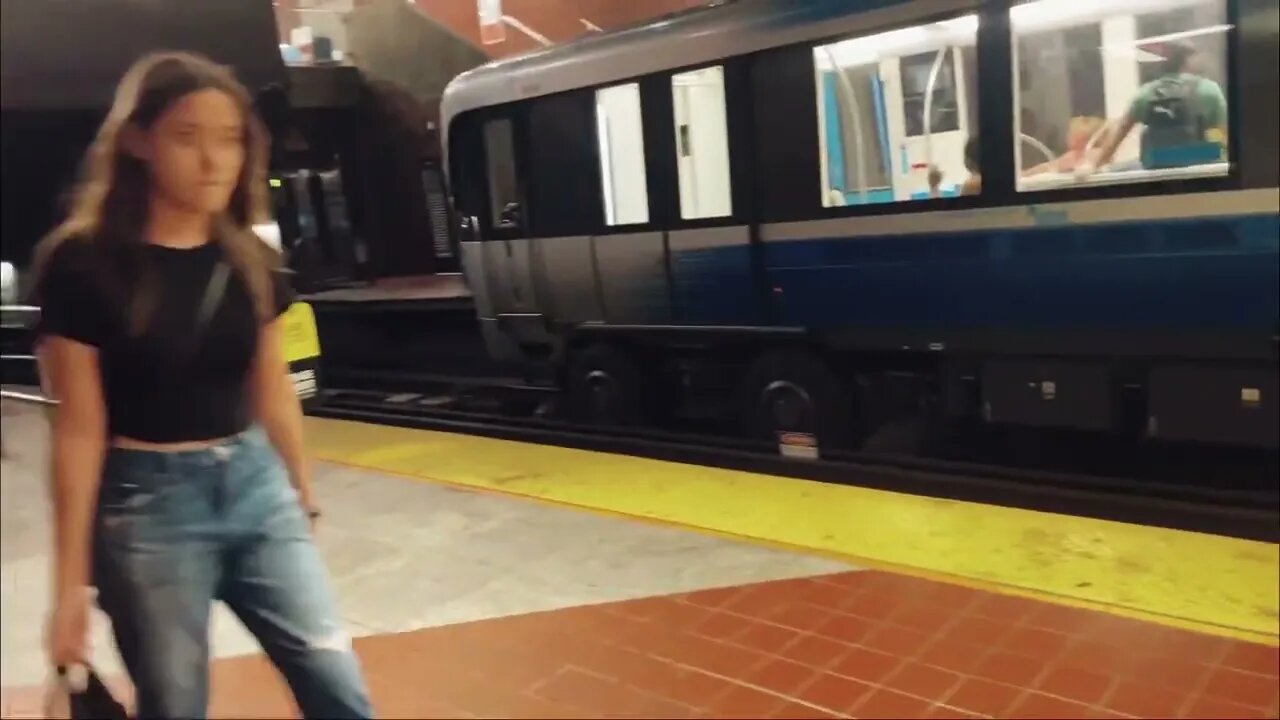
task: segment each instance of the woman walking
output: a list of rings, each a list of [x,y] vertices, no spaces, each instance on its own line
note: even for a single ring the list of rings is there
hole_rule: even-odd
[[[267,137],[245,90],[227,70],[197,56],[167,52],[142,59],[126,74],[88,156],[68,219],[44,240],[37,253],[41,367],[59,404],[53,420],[52,475],[55,530],[54,603],[49,625],[49,659],[59,667],[85,661],[91,585],[112,624],[117,646],[135,686],[138,717],[195,718],[207,713],[210,611],[214,600],[224,601],[251,631],[288,682],[305,718],[369,718],[370,701],[311,532],[317,518],[302,441],[302,411],[288,379],[278,318],[293,300],[277,256],[250,228],[267,217]]]

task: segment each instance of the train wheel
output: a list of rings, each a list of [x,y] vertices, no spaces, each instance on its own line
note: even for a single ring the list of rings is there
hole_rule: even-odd
[[[605,345],[593,345],[574,355],[570,363],[569,393],[572,412],[576,420],[604,425],[632,425],[641,424],[650,419],[652,403],[647,399],[652,397],[654,389],[647,387],[649,377],[633,357],[620,349]]]
[[[848,448],[855,442],[852,394],[848,386],[837,377],[821,359],[801,351],[780,351],[764,355],[750,367],[743,379],[740,404],[745,431],[750,437],[776,442],[782,433],[801,433],[814,436],[822,448]]]

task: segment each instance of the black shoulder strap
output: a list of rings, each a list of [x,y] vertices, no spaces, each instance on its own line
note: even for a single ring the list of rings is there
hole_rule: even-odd
[[[225,261],[220,261],[215,264],[205,288],[201,303],[198,309],[189,345],[190,352],[194,352],[199,346],[199,342],[221,303],[224,296],[231,269]]]

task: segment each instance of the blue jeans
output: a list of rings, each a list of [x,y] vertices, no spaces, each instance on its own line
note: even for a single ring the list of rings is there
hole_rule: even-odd
[[[304,718],[366,718],[372,715],[368,692],[337,609],[321,557],[311,539],[309,524],[283,466],[261,430],[254,428],[210,449],[167,453],[112,448],[107,455],[99,497],[94,542],[94,577],[100,606],[111,620],[118,649],[135,686],[138,718],[202,718],[207,712],[210,611],[215,598],[226,603],[254,635],[289,684]]]

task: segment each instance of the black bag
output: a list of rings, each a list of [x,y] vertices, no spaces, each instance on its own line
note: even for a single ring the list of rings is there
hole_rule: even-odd
[[[1204,141],[1204,129],[1199,104],[1199,77],[1168,76],[1157,80],[1151,88],[1151,95],[1145,115],[1141,120],[1146,127],[1142,139],[1144,166],[1155,166],[1160,164],[1151,157],[1151,153],[1167,149],[1192,146]]]
[[[129,720],[129,716],[124,706],[116,699],[91,667],[86,665],[69,668],[58,668],[55,686],[46,701],[46,718],[66,718],[70,720]]]

